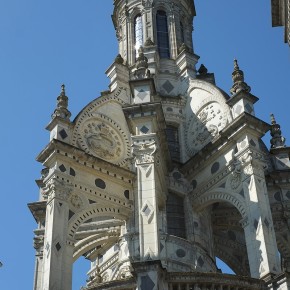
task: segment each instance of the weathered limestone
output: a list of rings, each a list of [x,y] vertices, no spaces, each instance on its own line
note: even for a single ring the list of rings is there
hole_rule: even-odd
[[[47,127],[50,132],[49,143],[36,159],[43,164],[42,177],[37,181],[40,191],[39,200],[28,205],[38,225],[35,231],[34,244],[36,255],[34,290],[68,290],[72,288],[72,268],[74,262],[82,255],[91,262],[85,289],[161,290],[240,289],[290,289],[290,150],[273,115],[270,126],[256,117],[254,106],[259,99],[251,93],[236,59],[232,76],[231,97],[215,85],[215,76],[202,64],[197,72],[196,65],[199,57],[194,53],[192,38],[192,21],[195,14],[194,2],[190,0],[147,0],[137,1],[115,0],[113,18],[119,44],[119,53],[106,73],[110,80],[109,88],[79,112],[75,120],[71,122],[67,96],[63,84],[52,119]],[[221,274],[215,258],[223,260],[232,268],[237,276]],[[267,149],[261,138],[270,130],[271,136],[271,150]]]

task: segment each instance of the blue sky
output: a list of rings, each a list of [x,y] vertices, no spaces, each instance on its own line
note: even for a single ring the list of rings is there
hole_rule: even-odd
[[[2,133],[1,151],[2,155],[0,219],[1,223],[0,258],[4,265],[0,270],[0,289],[31,289],[33,283],[34,261],[34,250],[32,246],[33,230],[36,225],[26,205],[26,203],[38,200],[38,189],[34,181],[40,176],[41,165],[35,161],[35,157],[49,141],[49,135],[45,128],[55,107],[61,84],[65,83],[73,117],[89,102],[100,95],[100,91],[107,90],[108,82],[104,73],[117,54],[117,44],[111,20],[112,6],[113,1],[105,0],[0,0],[0,89],[1,111],[0,118]],[[290,144],[289,109],[290,101],[290,49],[283,41],[283,28],[271,28],[270,1],[246,0],[242,1],[216,0],[196,0],[197,15],[194,25],[194,46],[196,54],[201,55],[200,62],[206,65],[210,72],[215,72],[217,86],[228,92],[232,84],[231,75],[235,56],[239,61],[240,68],[244,70],[246,82],[252,87],[252,93],[261,99],[255,106],[257,116],[268,122],[271,111],[281,125],[283,134]],[[85,275],[77,274],[74,280],[74,290],[85,284]],[[78,262],[75,272],[80,272],[83,262]],[[269,137],[265,137],[267,145]]]

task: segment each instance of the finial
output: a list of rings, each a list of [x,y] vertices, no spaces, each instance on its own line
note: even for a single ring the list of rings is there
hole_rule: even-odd
[[[65,86],[63,83],[61,86],[61,95],[64,96],[65,96]]]
[[[251,89],[244,80],[244,74],[242,70],[240,70],[237,59],[234,59],[234,70],[232,74],[233,85],[230,91],[232,95],[242,90],[247,91],[245,92],[250,92]]]
[[[142,46],[140,46],[138,50],[138,56],[136,60],[136,67],[137,69],[142,68],[146,68],[147,70],[148,66],[148,60],[146,56],[144,54],[144,50]]]
[[[144,44],[145,47],[151,46],[155,45],[154,44],[151,38],[149,37],[148,37]]]
[[[201,75],[206,75],[208,72],[208,70],[202,63],[198,71],[198,73]]]
[[[281,132],[280,125],[276,123],[276,120],[274,114],[272,114],[270,115],[271,119],[271,126],[270,133],[272,137],[270,141],[271,145],[271,148],[276,148],[283,147],[287,146],[285,144],[286,139],[282,136]]]
[[[65,86],[63,83],[61,86],[61,90],[60,94],[57,98],[57,107],[52,115],[52,119],[56,118],[54,117],[59,117],[63,119],[69,120],[69,119],[71,115],[70,111],[68,109],[68,98],[66,95],[65,90]]]
[[[115,59],[115,63],[122,64],[124,63],[124,60],[120,54],[119,53]]]
[[[234,70],[239,70],[238,62],[236,58],[234,60]]]
[[[270,114],[271,119],[271,123],[272,125],[276,125],[276,121],[275,117],[273,113]]]

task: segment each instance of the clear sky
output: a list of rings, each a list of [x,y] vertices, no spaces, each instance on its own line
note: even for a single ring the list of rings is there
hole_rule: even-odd
[[[117,44],[111,20],[113,0],[0,0],[0,90],[1,110],[0,118],[2,131],[1,144],[1,188],[0,221],[1,225],[0,256],[3,266],[0,270],[0,289],[32,289],[34,267],[33,230],[36,225],[26,205],[38,199],[38,189],[34,181],[40,176],[41,165],[34,160],[37,155],[49,141],[49,135],[45,128],[55,107],[61,84],[65,83],[73,118],[89,102],[100,95],[100,91],[107,90],[108,82],[104,73],[117,54]],[[244,70],[246,82],[252,87],[252,93],[261,99],[255,106],[257,116],[265,121],[269,122],[269,114],[273,112],[281,126],[283,134],[290,144],[289,106],[290,102],[290,49],[283,41],[283,28],[271,28],[270,1],[236,0],[196,0],[197,16],[194,23],[194,43],[195,53],[201,56],[200,60],[210,71],[215,73],[217,85],[228,93],[232,84],[231,77],[234,57],[238,59],[240,68]],[[74,282],[74,290],[85,284],[85,276],[77,273]],[[74,272],[79,272],[83,264],[79,262]],[[265,142],[269,145],[267,136]]]

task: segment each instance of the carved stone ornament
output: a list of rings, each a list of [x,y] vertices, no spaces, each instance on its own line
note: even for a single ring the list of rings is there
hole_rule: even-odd
[[[72,196],[71,194],[70,201],[73,207],[77,208],[78,209],[82,207],[83,203],[81,199],[77,194],[73,194]]]
[[[129,141],[126,135],[116,122],[104,115],[95,113],[92,117],[83,122],[79,129],[78,138],[78,144],[83,150],[89,154],[111,162],[115,164],[122,165],[126,159],[130,157],[130,152]]]
[[[153,142],[147,143],[138,144],[134,143],[132,146],[132,152],[135,157],[136,163],[137,165],[141,164],[152,163],[154,162],[154,153],[155,153],[157,149],[156,143],[154,140]]]
[[[43,248],[44,242],[44,235],[36,235],[33,239],[33,245],[36,250],[39,250]]]
[[[68,184],[61,181],[56,178],[51,178],[46,184],[42,192],[43,197],[46,199],[50,200],[54,198],[57,198],[66,201],[70,196],[73,189],[73,185],[72,184]]]
[[[132,268],[131,270],[130,266],[124,266],[126,267],[122,267],[119,272],[117,280],[118,279],[119,281],[119,279],[121,280],[133,277],[131,271],[132,273]]]
[[[230,178],[230,183],[231,189],[235,190],[236,189],[240,186],[242,180],[241,176],[242,170],[241,163],[238,161],[234,163],[234,170]]]
[[[242,163],[243,167],[244,179],[254,174],[259,176],[264,177],[264,173],[267,168],[267,163],[263,154],[256,152],[250,151],[249,149],[242,157]]]
[[[195,154],[207,144],[216,136],[217,136],[219,131],[224,127],[226,123],[226,119],[224,114],[222,110],[222,106],[216,102],[212,102],[207,104],[203,107],[195,114],[193,114],[186,125],[186,131],[185,129],[186,139],[186,149],[190,156],[192,156]]]

